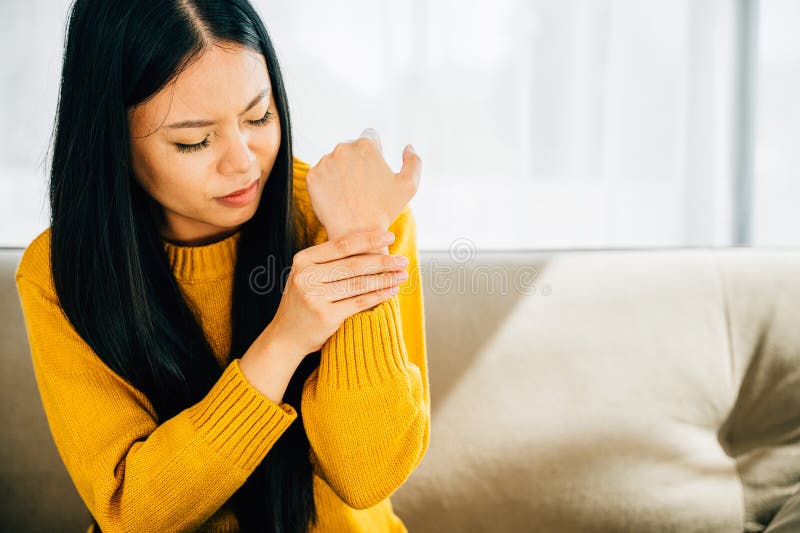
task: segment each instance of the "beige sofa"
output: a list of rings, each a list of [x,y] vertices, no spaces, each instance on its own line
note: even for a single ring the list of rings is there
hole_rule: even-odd
[[[798,532],[800,526],[800,249],[733,248],[502,253],[421,253],[432,405],[432,432],[429,450],[420,466],[391,499],[412,533],[443,532]],[[1,531],[83,531],[89,515],[74,489],[49,434],[34,378],[13,277],[22,250],[0,249],[0,274],[2,361],[0,475]]]

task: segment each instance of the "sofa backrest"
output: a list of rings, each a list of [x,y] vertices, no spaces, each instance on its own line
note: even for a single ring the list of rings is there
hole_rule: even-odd
[[[392,500],[411,531],[501,532],[506,531],[762,531],[789,496],[797,493],[800,476],[800,249],[729,248],[502,253],[483,253],[461,259],[443,254],[423,254],[426,325],[432,401],[432,431],[429,452]]]

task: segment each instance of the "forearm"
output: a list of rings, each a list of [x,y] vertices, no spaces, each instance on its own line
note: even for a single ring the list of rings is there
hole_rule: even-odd
[[[242,372],[253,387],[275,403],[281,403],[291,378],[305,354],[301,354],[298,349],[292,347],[286,343],[281,335],[273,329],[270,324],[259,336],[242,357],[239,363]]]
[[[311,373],[304,385],[302,400],[303,423],[312,448],[311,455],[315,470],[344,502],[355,508],[364,508],[375,504],[398,487],[421,461],[428,447],[430,431],[430,413],[421,272],[416,245],[416,227],[410,208],[406,207],[388,229],[397,237],[385,252],[402,255],[409,259],[409,280],[402,285],[399,295],[366,311],[349,317],[323,346],[320,366]],[[316,234],[315,244],[332,239],[322,227]]]
[[[305,384],[302,400],[304,423],[308,437],[319,463],[316,471],[349,506],[360,509],[374,505],[395,490],[408,476],[419,463],[427,447],[430,421],[425,382],[420,369],[410,361],[402,331],[399,313],[399,297],[395,296],[374,309],[351,316],[323,347],[320,367],[311,374]],[[425,354],[415,354],[414,358],[418,359]]]

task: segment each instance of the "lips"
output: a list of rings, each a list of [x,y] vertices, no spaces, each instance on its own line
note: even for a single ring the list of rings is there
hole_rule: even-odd
[[[246,187],[230,193],[224,196],[216,197],[219,198],[226,198],[240,195],[249,191],[253,186],[257,184],[258,180],[257,178]]]

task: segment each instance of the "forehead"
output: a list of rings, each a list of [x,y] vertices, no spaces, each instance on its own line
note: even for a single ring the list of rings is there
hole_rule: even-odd
[[[161,125],[180,120],[197,119],[215,120],[238,115],[260,90],[271,88],[265,60],[262,54],[249,48],[236,45],[212,45],[195,58],[187,68],[149,100],[132,110],[130,118],[132,128],[150,127],[152,131]]]

